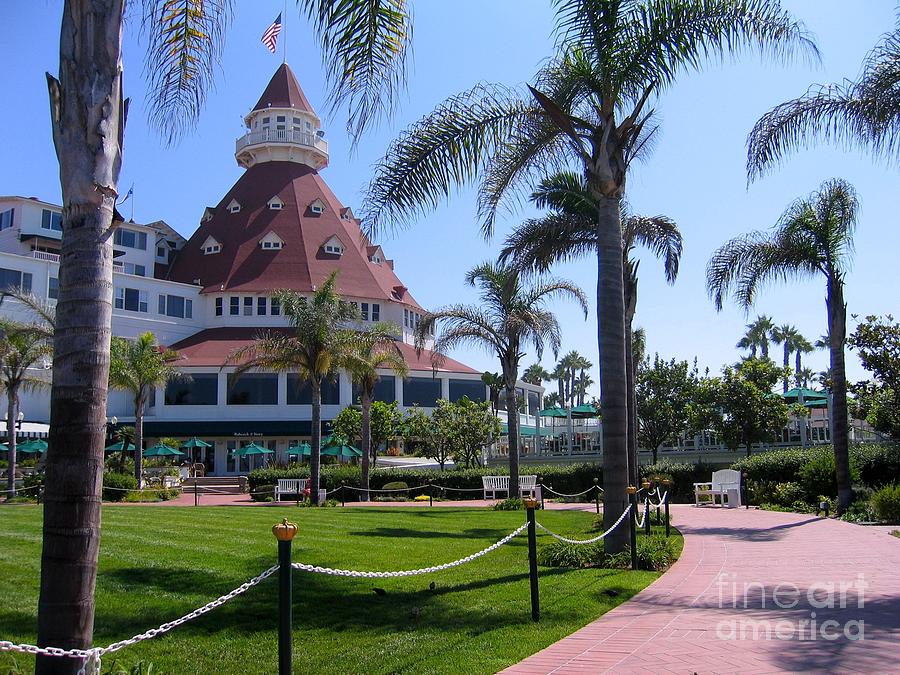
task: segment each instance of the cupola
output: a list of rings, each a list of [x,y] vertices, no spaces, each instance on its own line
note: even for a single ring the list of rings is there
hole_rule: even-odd
[[[247,132],[236,141],[236,161],[241,167],[248,168],[263,162],[288,161],[306,165],[318,171],[328,165],[328,144],[325,140],[320,120],[314,111],[289,66],[285,63],[276,71],[256,105],[244,118]]]

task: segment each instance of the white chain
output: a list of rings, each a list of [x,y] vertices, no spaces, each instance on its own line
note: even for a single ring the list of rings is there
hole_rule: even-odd
[[[540,487],[548,491],[559,496],[568,497],[574,497],[581,496],[595,489],[601,492],[604,490],[598,486],[592,486],[585,490],[581,492],[573,494],[568,494],[555,491],[551,487],[541,484]]]
[[[639,520],[637,513],[642,510],[638,509],[635,514],[635,520],[636,526],[639,530],[644,527],[644,522],[646,518],[646,511],[643,512]]]
[[[541,530],[558,540],[566,543],[579,545],[596,543],[604,538],[618,527],[625,518],[631,509],[631,505],[629,505],[614,524],[607,530],[596,537],[588,540],[575,540],[566,538],[553,532],[538,522],[535,523]]]
[[[442,490],[447,490],[461,492],[482,492],[484,488],[460,488],[445,486],[435,485],[432,487],[438,488]]]
[[[510,534],[488,547],[476,553],[452,562],[430,567],[410,570],[396,571],[386,571],[376,572],[336,569],[293,562],[292,567],[302,571],[329,575],[362,578],[387,578],[412,576],[441,571],[470,562],[495,550],[504,545],[524,531],[527,527],[527,522]]]
[[[652,507],[659,507],[666,502],[668,493],[667,491],[663,493],[658,503],[650,502]]]
[[[31,490],[39,489],[42,485],[33,485],[35,486],[17,488],[13,490],[0,490],[0,492],[4,493],[25,492]]]
[[[388,493],[397,492],[407,492],[419,490],[429,486],[425,485],[424,486],[401,488],[385,490],[386,489],[379,489],[369,488],[367,492],[384,492]],[[362,492],[364,488],[359,488],[354,486],[350,486],[346,486],[346,488]]]

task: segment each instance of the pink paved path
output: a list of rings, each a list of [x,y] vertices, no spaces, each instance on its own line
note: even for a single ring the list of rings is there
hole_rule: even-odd
[[[589,625],[503,672],[527,674],[549,673],[743,673],[822,672],[900,673],[900,539],[889,535],[886,528],[870,528],[803,515],[753,510],[673,506],[673,519],[685,536],[685,549],[677,564],[649,587]],[[844,628],[855,638],[860,625],[847,622],[864,622],[863,640],[846,639]],[[855,588],[860,576],[866,585],[861,597]],[[816,639],[810,639],[810,621],[814,621]],[[824,627],[826,636],[839,635],[835,640],[824,639],[820,631]],[[845,584],[843,610],[839,589]],[[834,608],[824,607],[833,598]],[[744,589],[749,582],[746,605]]]

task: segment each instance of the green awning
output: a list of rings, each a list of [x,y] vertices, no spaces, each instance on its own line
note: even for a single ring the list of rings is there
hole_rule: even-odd
[[[538,415],[542,417],[561,418],[567,418],[568,415],[566,410],[562,408],[558,407],[551,407],[541,411]]]

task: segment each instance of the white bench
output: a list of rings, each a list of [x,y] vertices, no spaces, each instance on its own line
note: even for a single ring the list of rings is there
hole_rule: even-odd
[[[308,487],[309,479],[297,479],[278,479],[275,491],[275,501],[281,501],[282,494],[291,494],[298,495],[299,502],[299,496],[303,494]],[[327,497],[327,491],[324,489],[319,489],[319,504],[324,503]]]
[[[496,492],[504,492],[509,496],[509,476],[482,476],[483,483],[484,499],[496,499]],[[532,497],[536,496],[537,475],[519,476],[519,489],[520,495],[527,493]]]
[[[714,506],[718,496],[720,504],[724,506],[727,498],[729,507],[736,507],[741,505],[740,484],[741,476],[739,471],[731,469],[724,469],[713,472],[711,482],[694,483],[695,497],[695,506],[700,506],[700,496],[710,496]]]

